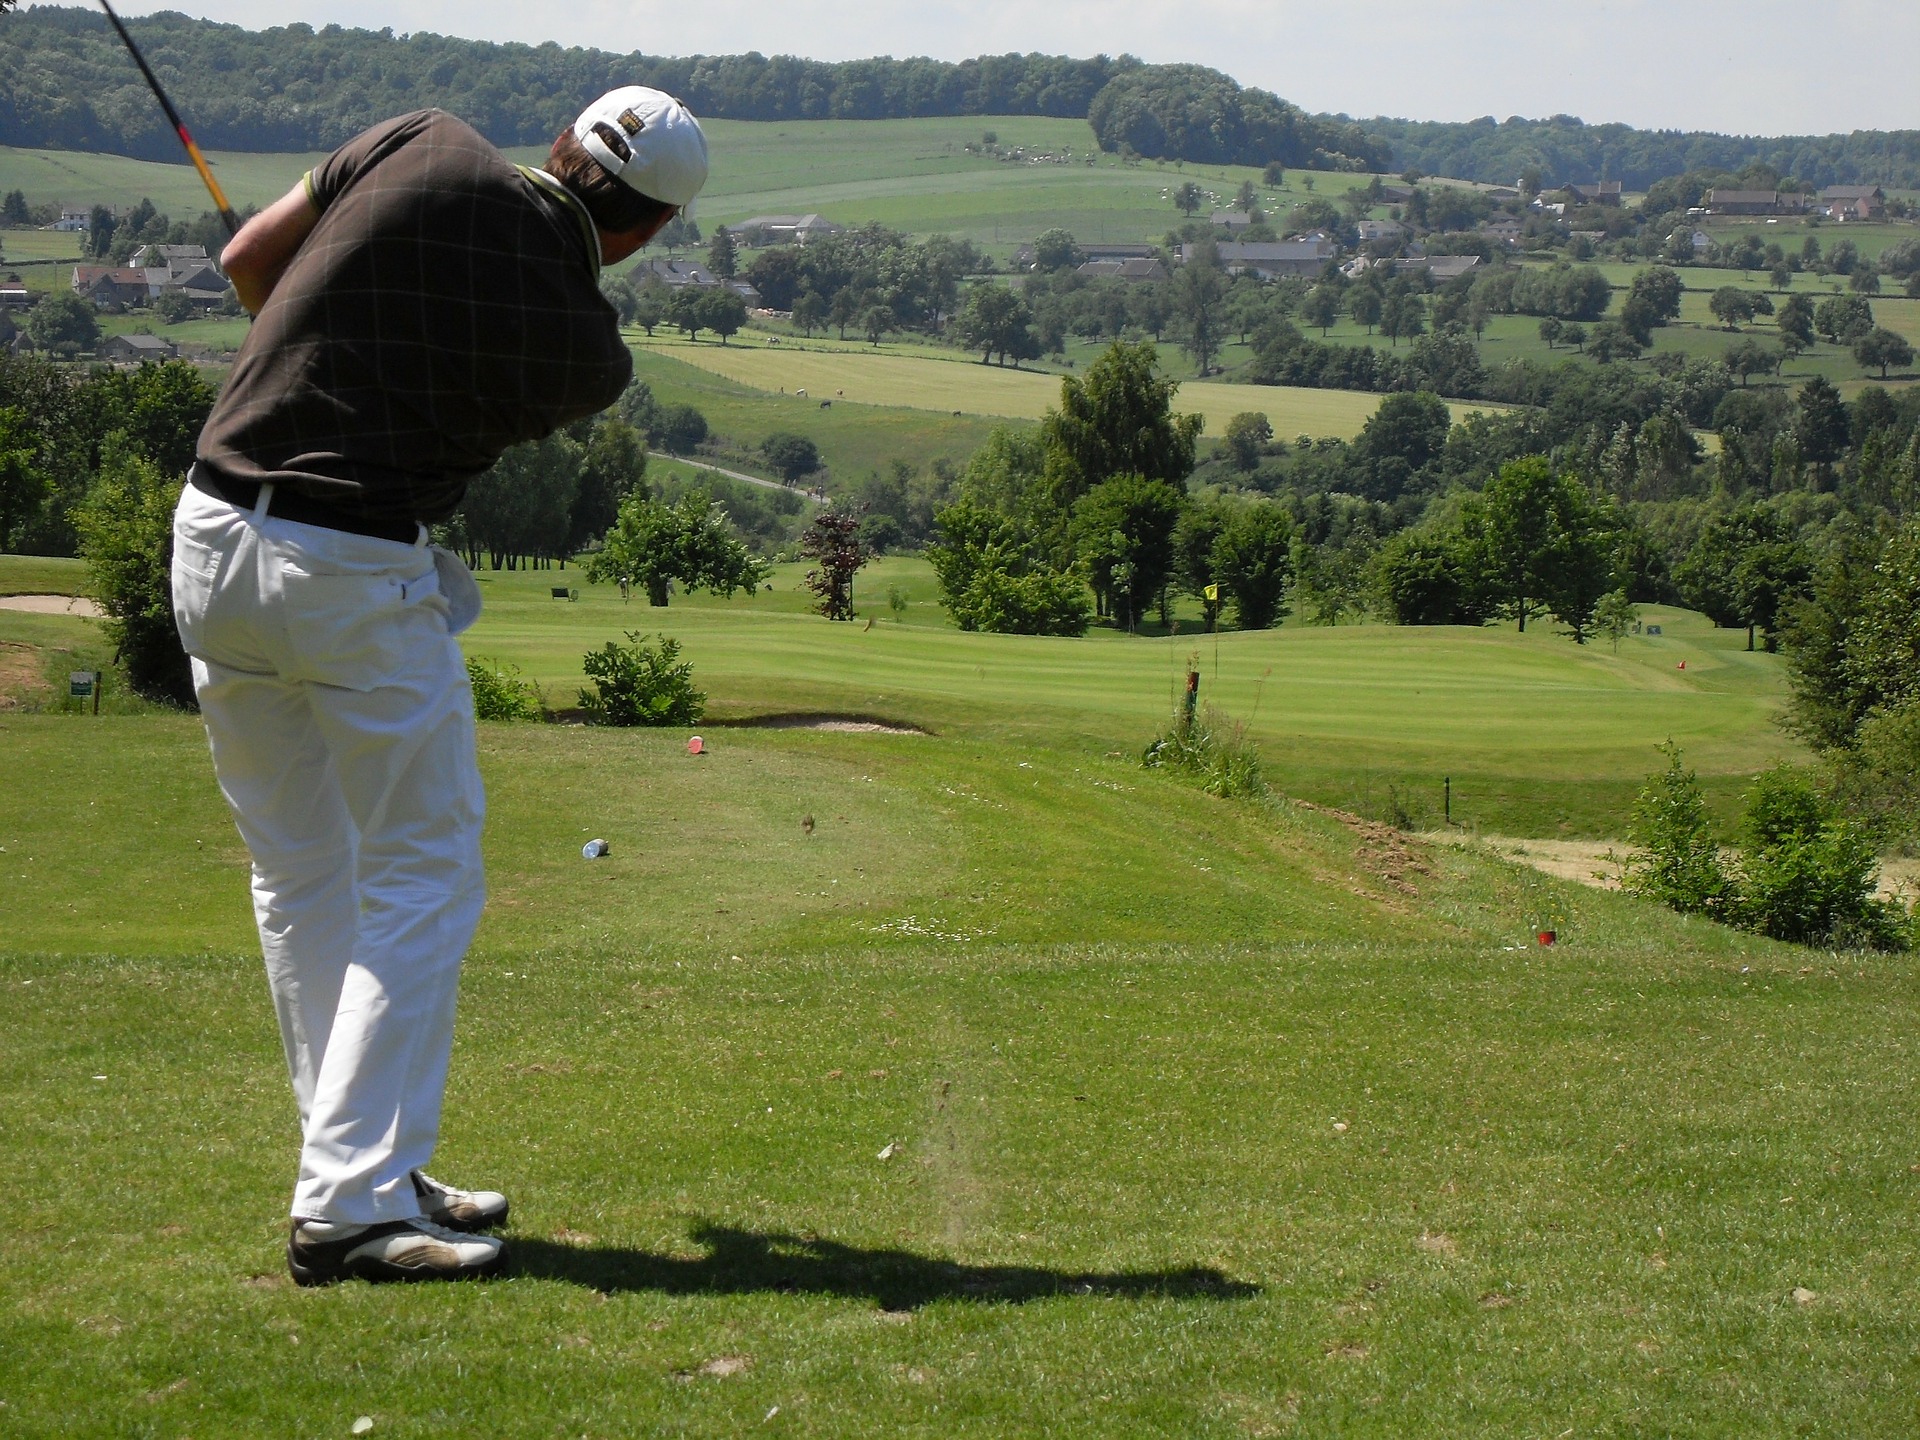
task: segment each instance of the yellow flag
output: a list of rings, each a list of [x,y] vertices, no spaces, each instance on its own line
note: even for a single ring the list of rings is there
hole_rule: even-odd
[[[1217,602],[1219,598],[1219,588],[1217,584],[1211,584],[1205,587],[1204,592],[1205,599],[1210,602]]]

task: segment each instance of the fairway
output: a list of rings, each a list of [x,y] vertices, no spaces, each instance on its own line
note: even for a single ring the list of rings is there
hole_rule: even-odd
[[[981,364],[956,354],[950,358],[832,350],[806,350],[800,345],[690,343],[662,335],[639,346],[757,389],[792,396],[797,416],[818,408],[823,401],[1033,420],[1060,402],[1060,374]],[[1356,436],[1380,403],[1379,395],[1348,391],[1187,381],[1177,393],[1175,409],[1204,416],[1207,435],[1220,436],[1235,413],[1265,412],[1277,435]],[[1457,402],[1451,407],[1457,417],[1488,407]]]
[[[633,628],[681,636],[712,708],[697,758],[684,733],[482,724],[489,904],[467,970],[437,1175],[511,1195],[513,1274],[486,1285],[294,1290],[280,1260],[295,1127],[251,928],[245,862],[192,716],[0,713],[0,1134],[9,1203],[0,1218],[0,1434],[110,1436],[385,1435],[1181,1436],[1903,1433],[1917,1418],[1907,1368],[1920,1336],[1910,1252],[1918,1032],[1912,959],[1802,952],[1315,807],[1214,799],[1138,762],[1190,660],[1207,699],[1251,720],[1275,784],[1308,801],[1436,803],[1439,773],[1455,776],[1456,821],[1505,834],[1612,834],[1659,738],[1679,738],[1720,804],[1777,754],[1778,661],[1682,612],[1649,611],[1666,633],[1584,650],[1546,632],[1295,628],[1241,635],[1048,639],[959,634],[943,621],[925,561],[888,559],[863,572],[855,594],[872,627],[809,616],[793,565],[756,597],[630,605],[564,571],[482,572],[488,610],[466,645],[570,700],[584,651]],[[90,621],[0,612],[0,636],[52,674],[102,655]],[[843,733],[737,723],[799,713],[885,718],[923,733]],[[72,588],[76,565],[7,558],[0,588]]]

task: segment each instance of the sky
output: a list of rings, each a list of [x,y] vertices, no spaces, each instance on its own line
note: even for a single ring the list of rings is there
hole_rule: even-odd
[[[501,0],[173,0],[128,7],[132,13],[165,8],[258,28],[295,21],[367,27],[671,55],[758,52],[837,60],[884,54],[959,59],[1014,50],[1076,55],[1133,53],[1148,61],[1208,64],[1311,110],[1438,120],[1571,114],[1590,122],[1770,135],[1873,129],[1920,129],[1920,4],[1912,0],[1707,0],[1376,0],[1367,5],[1256,0],[720,0],[576,0],[553,6]]]

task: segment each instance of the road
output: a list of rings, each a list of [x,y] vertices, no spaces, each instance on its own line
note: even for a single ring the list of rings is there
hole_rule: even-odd
[[[789,490],[793,488],[771,480],[722,467],[711,463],[663,452],[665,458],[743,482],[775,490]],[[826,496],[818,491],[802,490],[795,492],[817,504],[826,503]]]

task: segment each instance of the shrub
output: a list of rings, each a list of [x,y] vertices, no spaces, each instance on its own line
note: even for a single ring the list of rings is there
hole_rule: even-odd
[[[542,719],[545,708],[542,695],[536,686],[519,678],[519,666],[501,667],[498,663],[475,658],[467,658],[466,668],[472,688],[476,719],[496,721],[532,721]]]
[[[183,482],[164,478],[156,466],[124,448],[118,435],[109,438],[98,478],[75,514],[82,556],[87,562],[87,590],[106,615],[105,631],[116,647],[115,662],[124,664],[130,690],[146,699],[196,709],[190,666],[174,622],[171,597],[172,517]]]
[[[1878,857],[1867,829],[1842,818],[1833,802],[1817,791],[1809,774],[1785,764],[1762,774],[1748,794],[1742,834],[1744,852],[1734,918],[1741,927],[1790,943],[1890,949],[1906,949],[1912,938],[1912,921],[1901,906],[1876,899]]]
[[[660,634],[658,647],[647,643],[638,632],[627,632],[627,645],[610,641],[584,657],[583,668],[596,689],[580,691],[580,703],[590,724],[613,726],[671,726],[697,723],[702,714],[706,696],[692,686],[692,663],[679,660],[680,642]]]
[[[1245,724],[1231,719],[1215,707],[1207,706],[1197,718],[1178,714],[1169,729],[1148,746],[1142,758],[1145,767],[1173,770],[1195,781],[1205,792],[1223,798],[1266,796],[1268,792],[1256,744],[1247,737]]]
[[[1083,637],[1094,613],[1083,584],[1074,574],[1038,566],[1018,575],[990,557],[976,569],[959,595],[944,596],[944,602],[959,629],[997,633]]]
[[[1623,884],[1628,891],[1658,901],[1683,914],[1724,915],[1732,884],[1722,863],[1696,773],[1684,767],[1680,749],[1670,741],[1660,748],[1669,757],[1665,773],[1651,778],[1636,799],[1627,837],[1641,850],[1626,863]]]

